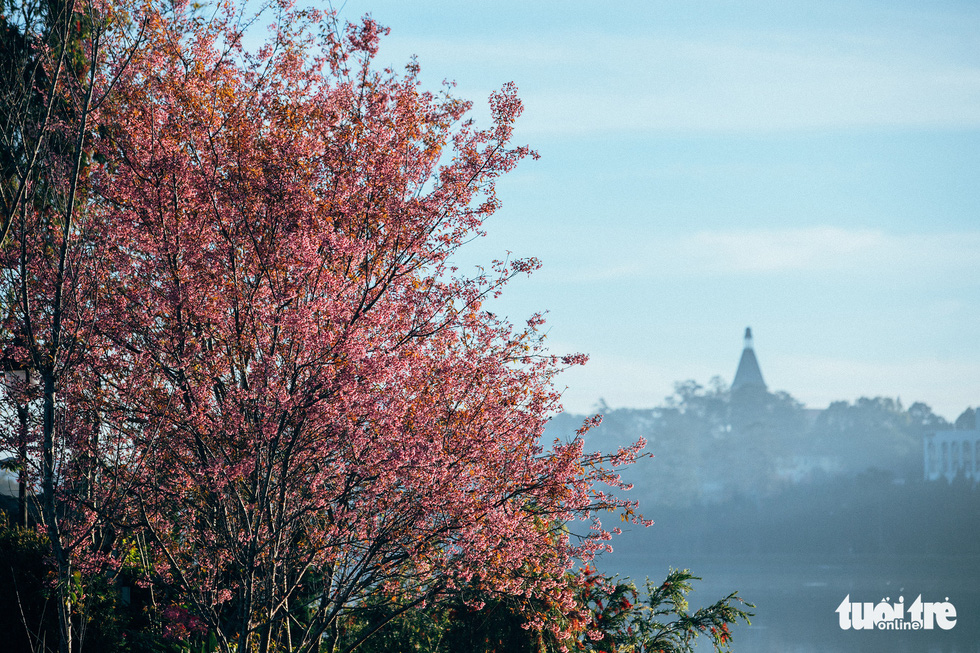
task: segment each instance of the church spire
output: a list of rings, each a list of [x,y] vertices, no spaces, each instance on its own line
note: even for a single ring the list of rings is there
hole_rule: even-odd
[[[744,338],[744,347],[732,385],[732,391],[750,387],[766,390],[767,387],[763,379],[757,359],[754,352],[752,332],[750,327],[746,327]]]

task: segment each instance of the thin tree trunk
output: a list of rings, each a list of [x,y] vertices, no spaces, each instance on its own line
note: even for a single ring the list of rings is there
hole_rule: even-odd
[[[58,505],[55,494],[54,434],[55,426],[55,382],[53,370],[44,370],[43,413],[42,485],[43,495],[42,504],[44,517],[55,563],[57,576],[56,595],[60,639],[59,648],[60,653],[72,653],[72,629],[71,625],[72,595],[71,588],[72,572],[68,555],[64,548],[59,524]]]
[[[27,491],[28,479],[27,475],[28,453],[27,447],[28,431],[28,411],[25,398],[24,403],[20,403],[17,407],[19,425],[18,444],[19,473],[18,478],[18,499],[19,515],[18,522],[21,527],[28,527],[28,510]]]

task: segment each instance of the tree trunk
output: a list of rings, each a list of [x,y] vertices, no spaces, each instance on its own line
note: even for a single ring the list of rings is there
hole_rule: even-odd
[[[57,577],[56,596],[60,639],[59,648],[60,653],[72,653],[72,628],[71,621],[73,576],[70,561],[63,545],[60,529],[57,500],[55,494],[55,474],[54,449],[55,413],[54,409],[56,397],[54,373],[50,369],[43,372],[43,433],[42,456],[42,508],[56,568]]]
[[[27,469],[28,459],[27,443],[28,435],[28,411],[25,398],[17,407],[19,425],[18,444],[19,473],[18,478],[18,503],[19,513],[18,522],[21,527],[28,527],[28,512],[27,487],[28,483]]]

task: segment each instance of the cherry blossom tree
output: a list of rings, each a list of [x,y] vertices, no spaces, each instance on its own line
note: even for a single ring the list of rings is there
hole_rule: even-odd
[[[598,491],[597,483],[620,484],[613,468],[634,458],[639,445],[607,457],[583,454],[581,439],[542,445],[543,423],[560,408],[553,375],[585,357],[553,357],[542,348],[539,315],[518,328],[482,309],[510,278],[538,267],[534,259],[496,262],[472,276],[453,267],[453,256],[499,207],[494,183],[533,151],[509,142],[522,107],[512,84],[491,96],[492,124],[481,129],[466,117],[471,103],[422,89],[414,61],[401,73],[372,65],[383,30],[372,20],[341,26],[334,16],[275,2],[261,16],[275,18],[270,41],[253,54],[242,48],[244,32],[254,20],[232,3],[209,7],[180,3],[135,5],[73,1],[3,4],[4,51],[13,53],[3,78],[1,217],[4,363],[37,379],[5,394],[21,424],[6,424],[3,446],[18,449],[25,481],[40,487],[43,526],[51,547],[62,653],[77,649],[85,620],[84,577],[128,566],[143,575],[172,636],[206,631],[224,651],[336,649],[342,619],[396,596],[400,611],[436,602],[477,585],[486,593],[546,599],[551,606],[573,605],[565,571],[608,545],[596,512],[613,508],[636,520],[632,505]]]
[[[490,591],[573,601],[563,572],[608,545],[596,512],[616,508],[633,519],[632,505],[596,490],[596,483],[619,484],[613,466],[631,461],[640,445],[607,457],[585,455],[579,438],[542,448],[544,422],[560,408],[552,377],[582,356],[554,357],[542,349],[539,315],[519,329],[481,308],[510,278],[537,268],[535,259],[495,263],[471,277],[452,266],[453,255],[499,206],[494,182],[533,151],[509,143],[522,105],[510,83],[490,98],[492,125],[482,129],[466,118],[471,103],[422,90],[414,61],[401,73],[372,67],[382,29],[372,19],[341,27],[333,16],[276,5],[273,39],[253,55],[242,47],[242,19],[231,4],[208,14],[180,5],[154,15],[147,39],[102,115],[92,180],[97,195],[93,254],[103,264],[95,339],[106,344],[98,376],[100,429],[127,445],[117,469],[126,493],[102,513],[118,533],[127,533],[146,561],[147,581],[169,589],[193,620],[182,626],[208,630],[224,651],[335,649],[340,619],[396,592],[405,608],[440,600],[476,580]],[[585,519],[586,533],[572,536],[568,524]]]

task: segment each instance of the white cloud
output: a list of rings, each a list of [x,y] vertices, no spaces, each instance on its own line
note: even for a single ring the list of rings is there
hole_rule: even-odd
[[[521,126],[527,135],[668,131],[759,132],[821,128],[888,127],[980,127],[980,61],[975,56],[965,63],[930,47],[927,35],[910,44],[905,35],[828,40],[826,34],[743,33],[714,35],[711,41],[669,37],[629,38],[599,34],[544,34],[534,43],[482,39],[392,41],[391,52],[418,52],[424,71],[428,65],[439,77],[461,75],[461,94],[479,101],[504,81],[517,80],[528,108]]]
[[[731,231],[705,231],[683,238],[675,249],[683,257],[697,260],[702,269],[723,273],[734,272],[780,272],[792,270],[826,270],[849,266],[862,258],[878,259],[886,256],[893,243],[880,231],[868,230],[850,230],[834,227],[819,227],[791,230]]]
[[[689,277],[724,275],[810,273],[882,276],[891,273],[907,276],[912,273],[921,275],[980,274],[980,232],[925,234],[890,234],[880,230],[818,226],[802,228],[704,231],[664,238],[609,240],[603,243],[590,243],[589,255],[579,258],[574,270],[546,267],[542,273],[557,279],[582,282],[607,281],[617,279],[684,276]]]
[[[638,131],[773,131],[798,129],[885,126],[980,126],[980,68],[907,57],[903,52],[863,50],[848,53],[828,52],[811,43],[775,44],[753,46],[658,40],[628,54],[609,52],[609,57],[626,56],[636,61],[653,62],[647,67],[628,66],[589,90],[554,89],[528,98],[530,120],[541,119],[531,128],[545,132]]]

